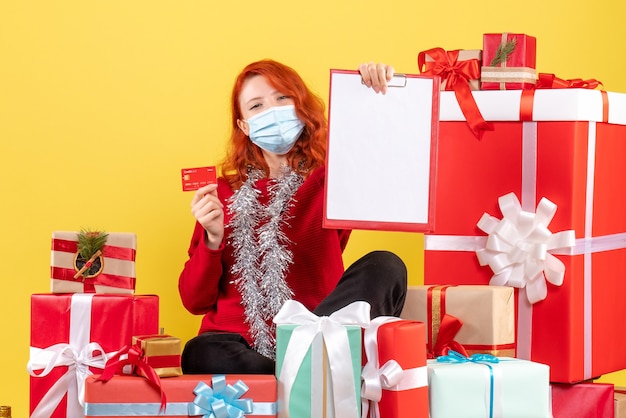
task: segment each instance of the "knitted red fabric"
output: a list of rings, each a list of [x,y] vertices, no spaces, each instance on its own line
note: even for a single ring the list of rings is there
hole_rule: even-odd
[[[309,310],[313,310],[334,288],[344,271],[342,253],[348,241],[350,230],[322,229],[324,196],[325,168],[322,167],[313,172],[300,187],[294,196],[293,205],[288,212],[287,224],[282,227],[292,244],[288,247],[293,253],[293,262],[286,277],[287,282],[294,293],[294,299],[303,303]],[[179,291],[183,304],[192,314],[204,314],[199,332],[216,331],[240,333],[251,343],[239,291],[233,282],[236,278],[228,271],[234,262],[233,249],[230,245],[230,229],[226,227],[224,243],[219,250],[209,250],[204,243],[205,232],[200,224],[196,223],[188,252],[189,257],[179,278]],[[219,179],[218,195],[226,208],[228,199],[234,193],[223,179]],[[259,202],[264,205],[268,203],[267,178],[257,181],[256,187],[261,191]],[[230,221],[229,213],[225,213],[225,225]]]

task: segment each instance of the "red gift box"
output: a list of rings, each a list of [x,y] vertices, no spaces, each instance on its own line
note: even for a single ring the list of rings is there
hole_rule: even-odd
[[[133,376],[115,376],[108,382],[98,381],[96,376],[88,377],[85,384],[85,417],[123,417],[140,416],[148,418],[155,418],[164,416],[192,416],[189,412],[189,407],[196,397],[194,390],[201,381],[210,387],[213,394],[207,396],[207,404],[213,404],[213,401],[223,399],[221,390],[217,381],[224,378],[218,375],[184,375],[160,380],[167,399],[165,413],[159,413],[161,402],[160,393],[144,378]],[[226,375],[222,384],[231,385],[238,389],[243,386],[236,384],[240,380],[246,387],[238,391],[235,399],[252,406],[252,413],[245,413],[245,417],[267,418],[276,417],[276,378],[272,375]],[[215,416],[210,410],[195,411],[193,416]],[[227,400],[226,404],[239,408],[236,402],[230,404]]]
[[[101,268],[90,275],[81,276],[76,273],[80,271],[77,264],[78,252],[78,241],[77,232],[65,231],[55,231],[52,236],[51,257],[51,293],[101,293],[134,294],[136,279],[135,268],[136,246],[136,235],[132,233],[124,233],[118,232],[108,233],[107,241],[102,250],[102,255],[94,260]]]
[[[425,325],[421,322],[389,317],[377,317],[364,332],[364,349],[367,360],[362,373],[362,408],[364,413],[369,410],[369,416],[384,418],[429,418],[426,356]]]
[[[552,384],[552,408],[553,418],[614,418],[614,384],[590,383],[579,383],[577,384]]]
[[[101,372],[108,357],[125,346],[131,344],[133,335],[158,333],[159,296],[151,295],[138,296],[124,295],[100,295],[76,293],[78,294],[36,294],[31,296],[31,352],[28,368],[31,373],[30,384],[30,407],[31,417],[83,417],[83,410],[80,401],[82,394],[79,388],[87,375],[93,372]]]
[[[481,72],[481,90],[511,90],[532,88],[536,82],[536,38],[524,34],[496,33],[496,34],[483,34],[483,52]],[[508,47],[512,50],[509,55],[505,54],[506,58],[497,63],[494,61],[502,50]]]
[[[575,231],[575,247],[546,254],[551,264],[560,261],[564,270],[562,286],[548,285],[546,299],[530,305],[523,292],[519,290],[517,312],[517,357],[550,365],[551,381],[567,383],[581,381],[614,371],[626,368],[626,359],[620,347],[626,344],[626,334],[617,332],[626,313],[626,282],[619,278],[626,276],[626,172],[626,95],[581,89],[535,90],[534,98],[519,91],[473,91],[477,103],[486,119],[494,121],[495,130],[486,134],[482,141],[477,141],[466,126],[453,94],[441,92],[441,121],[439,130],[436,223],[434,235],[425,235],[425,284],[489,284],[493,273],[489,267],[480,267],[475,251],[486,248],[487,236],[476,226],[484,213],[500,218],[499,198],[512,192],[517,195],[525,212],[521,219],[530,218],[541,198],[545,197],[556,205],[557,210],[547,228],[555,232]],[[545,281],[541,275],[530,283],[532,290]]]

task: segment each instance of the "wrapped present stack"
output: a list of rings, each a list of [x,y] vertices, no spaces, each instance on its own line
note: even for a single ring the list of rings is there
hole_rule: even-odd
[[[100,231],[83,230],[78,232],[59,231],[52,234],[51,271],[51,293],[31,295],[31,317],[30,358],[27,366],[30,374],[30,417],[83,417],[83,389],[85,380],[90,374],[102,372],[108,360],[125,347],[131,345],[133,335],[156,334],[159,330],[159,300],[157,295],[134,295],[135,285],[135,266],[136,236],[130,233],[107,233]]]
[[[317,317],[297,302],[288,301],[274,319],[276,326],[275,414],[280,417],[365,417],[400,418],[404,417],[463,418],[491,416],[533,418],[588,416],[612,414],[620,393],[611,385],[594,383],[593,378],[626,367],[610,329],[616,329],[626,285],[613,280],[625,271],[626,221],[617,216],[625,210],[626,154],[619,136],[626,134],[626,95],[595,90],[601,84],[594,80],[562,80],[551,74],[536,73],[536,38],[523,34],[484,34],[482,50],[451,51],[435,48],[418,54],[420,72],[441,78],[435,218],[435,230],[425,234],[425,285],[410,288],[402,316],[370,319],[367,304],[356,302],[327,317]],[[156,414],[164,404],[175,408],[180,399],[163,386],[167,401],[154,392],[129,402],[150,402]],[[179,376],[188,404],[189,388],[198,382],[191,377]],[[89,387],[103,384],[90,377]],[[129,377],[114,376],[120,384]],[[256,403],[257,392],[249,392]]]
[[[277,417],[276,378],[272,375],[229,376],[207,375],[183,375],[181,368],[181,340],[159,332],[159,298],[155,295],[135,295],[136,234],[83,230],[78,232],[57,231],[52,234],[51,272],[51,293],[31,295],[31,343],[28,370],[30,374],[30,417],[35,418],[87,417],[234,416]]]
[[[277,347],[276,377],[278,384],[278,417],[319,418],[357,418],[361,417],[396,418],[429,418],[425,333],[424,323],[392,317],[379,317],[370,321],[370,306],[365,302],[354,302],[327,317],[317,317],[297,301],[287,301],[273,320],[277,327],[276,343]]]
[[[428,347],[431,416],[461,416],[453,413],[439,414],[446,391],[463,380],[433,381],[435,375],[456,362],[436,363],[438,357],[470,358],[477,353],[499,356],[500,348],[515,349],[497,364],[510,366],[510,357],[548,367],[553,417],[613,417],[613,386],[592,381],[604,374],[626,369],[626,359],[621,350],[620,318],[626,314],[626,283],[618,279],[626,273],[626,181],[626,95],[595,89],[603,85],[595,79],[562,79],[552,74],[536,72],[536,38],[523,34],[484,34],[481,58],[474,58],[480,67],[480,88],[476,88],[476,70],[470,72],[459,51],[424,51],[417,56],[420,72],[452,81],[441,85],[435,216],[435,229],[425,234],[424,285],[410,289],[402,317],[426,322]],[[494,394],[492,407],[507,408],[516,402]],[[507,286],[511,296],[496,303],[495,292]],[[531,395],[538,403],[545,402],[545,392]],[[503,416],[545,416],[527,411],[526,415],[507,413]],[[501,386],[507,387],[504,369]],[[483,289],[479,299],[476,289]]]

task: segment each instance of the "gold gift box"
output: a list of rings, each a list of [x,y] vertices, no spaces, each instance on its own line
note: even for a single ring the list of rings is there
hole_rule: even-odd
[[[507,286],[467,285],[435,286],[433,285],[409,286],[401,318],[420,321],[426,324],[427,332],[426,339],[428,347],[433,346],[429,340],[429,335],[433,335],[433,342],[439,334],[439,326],[444,313],[455,317],[464,323],[453,340],[463,345],[468,354],[486,353],[498,356],[515,357],[515,316],[514,289]]]
[[[170,377],[182,375],[181,362],[181,342],[179,338],[164,334],[154,334],[156,335],[132,336],[132,345],[140,348],[148,364],[154,369],[158,376],[163,377]],[[143,377],[143,374],[138,367],[136,372]]]
[[[614,399],[614,418],[626,418],[626,387],[615,386]]]
[[[459,62],[464,61],[468,61],[474,59],[478,61],[479,69],[482,64],[482,50],[464,50],[462,49],[457,52],[459,52],[457,60]],[[470,90],[480,90],[480,73],[477,78],[468,80]],[[442,91],[446,90],[447,80],[441,79],[440,90]],[[435,61],[432,57],[427,54],[425,56],[425,62],[429,63]]]

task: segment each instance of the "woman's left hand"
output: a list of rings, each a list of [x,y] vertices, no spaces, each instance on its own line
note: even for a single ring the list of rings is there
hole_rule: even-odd
[[[370,62],[371,63],[364,63],[359,65],[358,69],[365,85],[372,88],[377,93],[381,93],[385,94],[387,91],[387,87],[388,83],[392,78],[394,74],[394,68],[390,65],[387,64]]]

